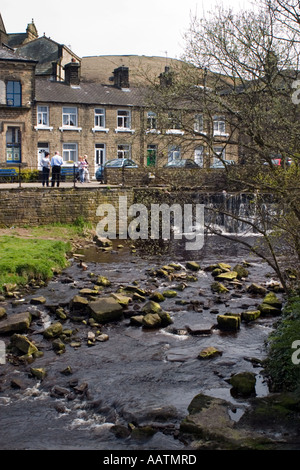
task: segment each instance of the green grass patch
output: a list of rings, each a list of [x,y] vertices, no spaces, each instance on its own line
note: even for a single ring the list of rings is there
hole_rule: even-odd
[[[68,265],[66,254],[71,248],[69,243],[61,241],[45,239],[26,239],[13,236],[2,236],[0,239],[0,292],[3,292],[5,284],[16,284],[20,286],[27,284],[32,279],[45,281],[46,282],[52,278],[53,274],[53,270],[62,269]]]

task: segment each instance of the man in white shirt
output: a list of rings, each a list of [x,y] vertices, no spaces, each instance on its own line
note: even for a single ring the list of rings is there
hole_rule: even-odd
[[[63,163],[63,160],[59,153],[59,152],[56,151],[54,156],[51,158],[52,176],[51,186],[54,187],[55,185],[55,180],[57,184],[57,186],[59,188],[60,180],[61,167]]]

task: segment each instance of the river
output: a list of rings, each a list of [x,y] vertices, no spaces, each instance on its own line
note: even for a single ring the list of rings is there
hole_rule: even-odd
[[[204,322],[214,325],[218,313],[233,312],[256,308],[262,300],[247,293],[246,286],[253,282],[264,284],[270,281],[270,268],[240,245],[212,235],[206,241],[203,249],[198,252],[185,252],[180,247],[164,252],[146,253],[138,247],[135,253],[127,246],[105,253],[92,246],[80,250],[88,269],[82,270],[75,259],[67,269],[44,287],[29,295],[17,306],[8,301],[6,307],[8,312],[31,311],[36,317],[30,335],[45,354],[31,364],[7,363],[0,366],[1,393],[0,398],[0,449],[5,450],[109,450],[131,450],[142,449],[183,451],[188,446],[178,438],[179,423],[187,414],[187,408],[193,397],[201,392],[233,402],[237,409],[231,419],[238,420],[247,406],[247,400],[232,397],[227,379],[234,373],[251,370],[257,374],[256,396],[268,395],[268,388],[255,358],[261,360],[266,356],[265,342],[273,327],[274,318],[261,318],[251,323],[242,323],[239,331],[225,333],[216,328],[210,334],[202,335],[181,334],[188,324],[192,327]],[[65,352],[59,355],[54,352],[49,341],[43,340],[42,331],[55,318],[50,307],[58,304],[65,306],[84,287],[92,287],[92,274],[106,276],[112,283],[104,292],[116,292],[118,288],[135,282],[142,288],[159,291],[175,286],[170,280],[149,276],[149,270],[173,262],[180,263],[185,267],[187,256],[205,267],[218,262],[226,262],[233,266],[245,260],[249,262],[249,276],[240,288],[231,288],[229,296],[222,300],[212,293],[210,287],[213,280],[211,273],[202,269],[196,273],[197,281],[188,283],[187,287],[174,298],[168,298],[163,303],[163,309],[170,313],[174,323],[165,329],[149,330],[133,326],[126,315],[122,321],[102,326],[101,331],[109,336],[109,340],[89,347],[86,339],[90,326],[80,323],[64,322],[64,328],[77,328],[78,348],[67,344]],[[116,423],[123,430],[151,423],[158,430],[152,435],[115,435]],[[211,345],[222,351],[222,356],[203,362],[197,358],[200,350]],[[47,377],[42,382],[30,376],[30,367],[46,367]],[[46,304],[37,306],[30,303],[30,299],[37,295],[46,297]],[[21,380],[21,388],[11,387],[12,378]],[[131,304],[130,310],[140,309],[138,302]],[[65,372],[70,365],[73,374],[67,376]],[[59,387],[66,392],[59,395]],[[185,300],[185,305],[180,305],[179,300]]]

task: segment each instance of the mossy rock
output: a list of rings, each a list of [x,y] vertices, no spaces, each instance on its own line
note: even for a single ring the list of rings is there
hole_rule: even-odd
[[[282,303],[278,298],[274,292],[270,292],[264,297],[263,302],[263,304],[267,304],[270,305],[275,308],[280,309],[282,308]]]
[[[43,336],[48,339],[52,339],[56,338],[61,335],[63,331],[63,327],[61,323],[60,322],[56,322],[48,327],[43,333]]]
[[[221,355],[223,353],[216,348],[211,346],[206,348],[205,348],[199,353],[198,358],[201,359],[209,359],[214,358]]]
[[[239,315],[230,315],[226,314],[228,315],[218,315],[217,317],[217,321],[218,325],[221,330],[231,330],[235,331],[239,329],[240,328],[241,318]]]
[[[164,295],[162,293],[158,292],[153,292],[149,298],[151,300],[155,302],[163,302],[165,299]]]
[[[201,268],[199,264],[197,262],[193,261],[188,261],[186,264],[186,268],[191,270],[194,271],[199,271]]]
[[[156,313],[148,313],[142,318],[143,327],[148,328],[159,328],[161,325],[162,321],[160,315]]]
[[[163,310],[162,309],[159,303],[152,301],[154,300],[150,300],[143,306],[142,311],[144,314],[153,313],[153,314],[158,313],[159,313]]]
[[[173,323],[173,321],[169,313],[164,311],[162,311],[157,314],[160,316],[161,320],[161,326],[164,327],[165,327]]]
[[[231,265],[230,265],[226,263],[218,263],[217,266],[217,268],[221,269],[223,272],[227,272],[231,270]]]
[[[52,343],[53,350],[58,354],[61,354],[65,352],[65,349],[66,347],[64,343],[61,339],[57,338],[58,339],[54,339],[54,341]]]
[[[4,307],[0,307],[0,320],[6,317],[6,309]]]
[[[172,298],[177,296],[177,292],[174,290],[167,290],[163,292],[163,296],[168,298]]]
[[[266,303],[263,303],[258,307],[262,316],[267,315],[265,316],[271,315],[276,316],[281,314],[281,309]]]
[[[111,285],[111,281],[109,280],[104,276],[98,276],[96,281],[95,284],[99,286],[108,287]]]
[[[217,280],[229,281],[236,280],[238,276],[238,273],[235,271],[227,271],[229,272],[224,272],[220,274],[217,276],[216,277]]]
[[[27,355],[32,355],[37,353],[38,352],[38,348],[25,336],[20,334],[15,333],[11,338],[11,345],[15,347],[21,352]]]
[[[212,292],[219,293],[219,294],[228,293],[229,291],[222,283],[218,282],[214,282],[211,286],[211,288]]]
[[[88,299],[82,296],[78,295],[77,295],[71,300],[70,305],[70,309],[74,312],[82,312],[86,313],[89,301]]]
[[[247,290],[249,293],[257,295],[265,295],[267,291],[268,290],[264,287],[256,283],[252,283],[248,286]]]
[[[250,322],[256,320],[258,318],[259,318],[261,312],[259,311],[261,310],[256,310],[254,311],[246,311],[242,312],[241,316],[243,321],[248,322]]]
[[[46,377],[47,373],[46,369],[44,368],[31,368],[30,371],[33,376],[40,380],[42,380]]]
[[[232,389],[232,394],[236,396],[240,396],[247,397],[255,394],[255,390],[256,378],[254,373],[250,372],[242,372],[232,376],[229,381],[233,388]]]
[[[237,264],[233,269],[233,271],[237,273],[237,277],[238,279],[247,278],[249,275],[249,271],[243,265],[239,264]]]

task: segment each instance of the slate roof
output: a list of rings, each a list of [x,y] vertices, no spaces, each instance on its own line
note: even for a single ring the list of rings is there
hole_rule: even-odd
[[[40,79],[36,79],[36,99],[38,102],[61,103],[77,104],[100,105],[134,106],[139,106],[143,105],[145,94],[141,88],[120,89],[111,85],[104,85],[97,83],[82,83],[77,86],[71,86],[61,82],[48,81]]]
[[[20,62],[31,62],[36,63],[38,62],[30,58],[24,56],[20,56],[19,54],[9,50],[9,49],[4,47],[0,47],[0,60],[8,60]]]

